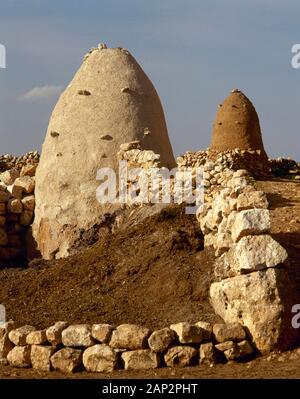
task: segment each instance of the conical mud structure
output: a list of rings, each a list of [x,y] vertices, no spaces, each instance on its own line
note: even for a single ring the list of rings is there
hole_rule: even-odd
[[[43,257],[47,259],[67,256],[70,247],[81,231],[88,229],[98,222],[107,209],[96,201],[96,190],[99,184],[96,179],[97,169],[105,167],[110,167],[117,171],[118,167],[117,155],[121,144],[136,140],[140,141],[141,149],[149,149],[160,155],[161,165],[171,168],[176,164],[169,139],[163,110],[157,93],[151,82],[137,62],[127,50],[119,48],[109,49],[103,44],[96,49],[91,50],[73,79],[61,96],[52,114],[42,151],[41,158],[36,177],[36,214],[34,224],[34,235]]]
[[[258,150],[266,157],[263,143],[258,115],[251,101],[240,91],[235,88],[219,107],[213,126],[211,150],[218,152],[226,151],[238,148],[241,150]]]

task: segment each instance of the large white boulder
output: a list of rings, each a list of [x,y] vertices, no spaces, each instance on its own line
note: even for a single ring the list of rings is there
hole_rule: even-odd
[[[210,288],[210,296],[212,305],[216,313],[227,323],[232,323],[239,322],[248,330],[258,350],[264,354],[276,348],[282,348],[286,347],[288,340],[291,344],[293,337],[299,333],[292,328],[291,320],[292,316],[291,311],[291,305],[289,302],[289,292],[285,289],[288,282],[287,275],[284,270],[276,268],[271,268],[264,270],[255,272],[226,279],[212,284]]]

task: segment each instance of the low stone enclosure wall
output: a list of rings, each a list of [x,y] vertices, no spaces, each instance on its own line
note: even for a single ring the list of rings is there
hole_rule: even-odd
[[[242,361],[255,357],[255,352],[247,337],[246,330],[238,323],[212,325],[201,321],[193,325],[183,322],[152,332],[147,328],[131,324],[123,324],[116,328],[108,324],[99,324],[89,325],[85,324],[68,326],[67,322],[58,322],[45,330],[37,330],[32,326],[24,326],[17,328],[15,323],[11,321],[0,327],[0,363],[6,365],[22,368],[32,367],[39,371],[48,371],[55,370],[66,373],[78,371],[99,372],[111,372],[116,369],[135,370],[144,370],[165,367],[176,367],[197,366],[201,365],[212,366],[216,363],[225,363],[229,361]]]
[[[203,165],[204,171],[205,202],[196,215],[205,239],[205,246],[213,246],[216,257],[214,268],[215,280],[210,288],[210,300],[216,314],[220,316],[226,324],[211,326],[203,321],[195,324],[181,323],[151,333],[147,328],[130,325],[123,325],[116,328],[107,324],[71,326],[64,322],[60,322],[46,330],[37,331],[31,326],[16,327],[15,322],[7,322],[0,330],[0,361],[18,367],[33,367],[40,370],[54,369],[66,372],[84,369],[97,372],[111,371],[117,368],[134,369],[144,369],[168,366],[184,366],[237,360],[244,361],[259,353],[264,354],[276,349],[284,350],[299,342],[299,332],[292,328],[291,320],[292,296],[285,287],[290,287],[286,272],[288,257],[286,250],[269,235],[270,223],[269,204],[264,192],[256,190],[254,176],[246,169],[239,169],[245,162],[255,166],[256,153],[250,150],[241,152],[237,150],[222,153],[212,160],[209,151],[188,152],[177,159],[178,170],[183,171],[188,167],[194,169]],[[39,155],[31,153],[23,163],[12,160],[1,168],[0,205],[3,209],[1,233],[3,239],[0,245],[0,259],[12,259],[27,246],[26,234],[30,233],[30,226],[34,213],[34,177]],[[147,170],[152,167],[159,167],[159,156],[152,151],[141,151],[138,142],[122,144],[118,159],[128,161],[130,167],[142,167]],[[284,176],[298,180],[300,174],[299,164],[286,160],[269,161],[272,169],[279,175],[280,164],[285,165]],[[136,205],[128,203],[128,207]]]

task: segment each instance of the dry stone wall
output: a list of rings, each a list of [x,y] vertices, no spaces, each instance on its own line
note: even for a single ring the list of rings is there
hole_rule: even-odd
[[[154,369],[163,367],[212,366],[217,363],[225,363],[229,361],[243,361],[255,357],[255,352],[244,328],[239,323],[221,324],[212,325],[203,321],[193,324],[185,322],[178,323],[159,330],[153,331],[138,325],[124,324],[117,327],[107,324],[93,324],[70,325],[66,322],[58,322],[44,330],[38,330],[29,325],[19,327],[12,320],[0,326],[0,363],[4,365],[8,364],[14,367],[25,368],[31,367],[39,371],[50,371],[55,370],[65,373],[71,373],[77,371],[100,372],[111,372],[117,369],[134,370],[141,370]]]
[[[211,286],[210,291],[211,303],[216,313],[226,322],[240,322],[246,327],[257,349],[263,354],[275,349],[286,349],[289,342],[293,342],[297,332],[292,326],[290,318],[291,305],[289,301],[289,296],[284,287],[288,282],[287,274],[285,269],[288,255],[285,249],[268,234],[270,229],[270,218],[267,199],[264,193],[255,189],[254,183],[246,170],[222,170],[221,187],[211,193],[210,201],[206,202],[197,215],[202,230],[205,236],[205,246],[211,246],[215,248],[216,259],[214,267],[215,281]],[[210,171],[216,170],[216,166],[209,165]]]
[[[243,161],[249,159],[249,151],[229,151],[219,154],[217,158],[213,159],[209,150],[196,153],[189,152],[177,159],[178,170],[183,172],[187,168],[192,168],[192,174],[196,174],[196,169],[202,167],[204,171],[202,183],[205,189],[205,202],[198,210],[197,216],[203,233],[205,237],[205,245],[214,247],[216,257],[215,266],[215,282],[211,285],[210,292],[211,302],[216,313],[227,323],[238,322],[243,324],[247,329],[255,345],[259,352],[265,353],[278,348],[285,349],[298,333],[292,328],[291,321],[289,317],[291,306],[289,299],[284,287],[288,282],[286,270],[288,255],[285,249],[269,235],[271,225],[268,200],[265,193],[255,188],[255,181],[251,173],[246,169],[236,169]],[[144,153],[124,147],[123,159],[128,159],[131,166],[137,166],[136,155],[142,159]],[[254,151],[253,159],[261,155]]]
[[[35,198],[34,194],[35,186],[35,174],[39,159],[39,154],[35,151],[27,154],[21,157],[15,157],[8,155],[0,157],[0,256],[0,260],[8,261],[17,259],[21,260],[27,258],[27,242],[30,229],[34,217],[35,203]]]

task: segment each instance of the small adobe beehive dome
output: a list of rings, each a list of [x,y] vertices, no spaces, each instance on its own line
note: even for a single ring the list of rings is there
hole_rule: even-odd
[[[261,150],[261,154],[265,154],[260,127],[259,119],[256,111],[251,101],[240,91],[235,88],[219,107],[213,126],[213,132],[212,137],[211,150],[220,152],[238,148],[242,150]]]
[[[51,116],[36,176],[36,209],[33,233],[43,257],[47,259],[67,256],[69,249],[78,236],[78,232],[87,229],[99,222],[100,218],[108,209],[96,201],[96,190],[100,183],[96,181],[97,169],[108,167],[118,170],[118,160],[117,155],[121,144],[136,140],[140,141],[141,149],[149,149],[160,155],[161,165],[171,168],[176,165],[168,134],[163,109],[157,93],[151,82],[137,62],[127,50],[121,48],[109,49],[103,44],[96,49],[91,50],[71,82],[61,96]]]

